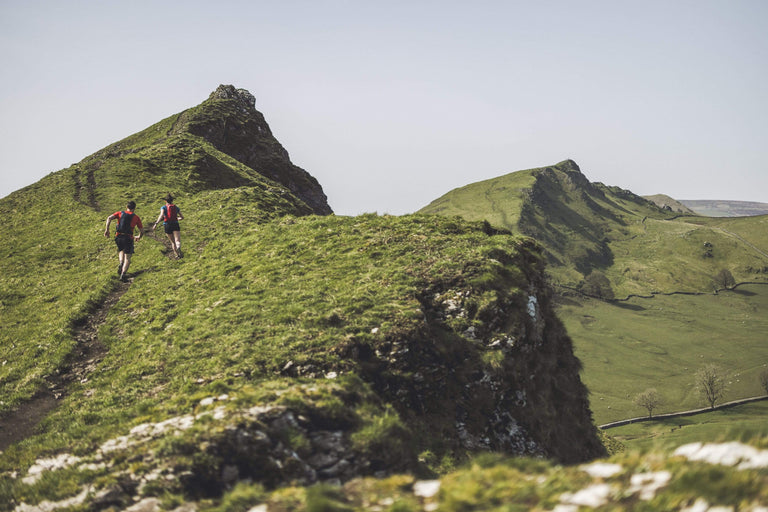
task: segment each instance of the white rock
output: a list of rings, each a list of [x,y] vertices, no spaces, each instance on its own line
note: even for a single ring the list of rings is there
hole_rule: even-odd
[[[57,502],[43,501],[34,506],[23,503],[19,504],[14,510],[14,512],[51,512],[59,509],[77,506],[83,504],[93,489],[89,486],[87,486],[76,496]]]
[[[535,318],[536,314],[537,306],[537,298],[534,296],[529,296],[528,301],[528,314],[533,318]]]
[[[601,462],[596,462],[591,464],[581,466],[580,469],[584,471],[594,478],[609,478],[621,472],[623,468],[620,464],[607,463]]]
[[[46,459],[39,459],[29,468],[27,476],[22,479],[22,482],[28,485],[31,485],[37,482],[42,476],[42,474],[48,471],[53,471],[71,466],[78,463],[81,459],[78,457],[68,454],[61,454],[55,457]]]
[[[740,470],[764,468],[768,467],[768,450],[759,450],[751,446],[736,442],[727,443],[693,443],[681,446],[675,450],[674,454],[685,457],[689,460],[729,466],[733,466]]]
[[[608,501],[612,491],[612,486],[609,484],[594,484],[574,493],[565,493],[559,498],[562,504],[588,507],[595,508],[605,505]]]
[[[419,497],[426,498],[430,498],[436,495],[440,488],[441,484],[440,480],[425,480],[421,481],[414,482],[413,489],[414,495]]]
[[[638,493],[641,500],[647,501],[653,498],[659,489],[667,485],[672,475],[667,471],[661,471],[650,473],[639,473],[631,476],[630,483],[629,493],[633,494]]]
[[[688,507],[683,508],[680,512],[707,512],[709,509],[709,503],[702,498],[698,498],[695,503]]]
[[[162,511],[160,499],[153,497],[142,499],[142,500],[132,505],[124,510],[124,512],[158,512]]]

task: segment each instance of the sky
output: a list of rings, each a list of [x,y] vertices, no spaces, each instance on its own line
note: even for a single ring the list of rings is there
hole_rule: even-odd
[[[161,120],[202,102],[222,83],[249,90],[292,162],[317,177],[337,215],[354,215],[369,212],[400,214],[413,212],[458,186],[573,158],[587,178],[645,195],[663,193],[678,199],[714,199],[768,202],[768,2],[762,0],[524,1],[318,0],[242,1],[0,0],[0,198]]]

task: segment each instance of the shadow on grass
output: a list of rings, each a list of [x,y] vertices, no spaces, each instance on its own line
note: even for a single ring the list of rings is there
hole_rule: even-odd
[[[638,305],[634,304],[630,304],[622,302],[611,302],[610,304],[619,308],[628,310],[633,311],[645,311],[646,309],[645,307]]]

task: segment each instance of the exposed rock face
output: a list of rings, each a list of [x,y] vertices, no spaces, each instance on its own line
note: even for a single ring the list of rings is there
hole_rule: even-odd
[[[481,312],[471,311],[478,298],[471,286],[459,283],[440,289],[433,289],[420,298],[425,320],[421,332],[412,332],[373,347],[351,341],[341,349],[344,357],[357,363],[357,370],[388,402],[392,403],[420,437],[444,440],[451,449],[471,451],[488,450],[520,455],[546,456],[567,463],[582,462],[604,454],[604,448],[598,439],[588,402],[588,391],[579,378],[580,362],[574,355],[572,344],[551,303],[551,291],[545,282],[543,268],[535,259],[536,249],[515,258],[515,263],[526,272],[527,293],[502,294]],[[474,318],[473,326],[457,332],[454,319]],[[508,257],[499,251],[498,258]]]
[[[206,139],[218,149],[265,176],[285,186],[301,199],[317,214],[325,215],[333,213],[321,186],[313,176],[291,162],[288,153],[274,137],[264,117],[255,107],[255,98],[248,90],[238,89],[231,85],[220,85],[202,105],[203,111],[188,120],[188,131]]]

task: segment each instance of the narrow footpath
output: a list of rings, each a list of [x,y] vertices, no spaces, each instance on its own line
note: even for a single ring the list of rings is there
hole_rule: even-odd
[[[29,400],[23,403],[15,410],[0,419],[0,452],[13,444],[29,437],[35,433],[35,429],[43,419],[59,405],[68,392],[70,385],[75,382],[84,382],[105,356],[107,349],[98,338],[98,329],[103,325],[110,310],[130,287],[130,282],[123,283],[117,280],[114,288],[84,321],[74,325],[74,335],[76,345],[58,372],[46,378],[46,386]]]

